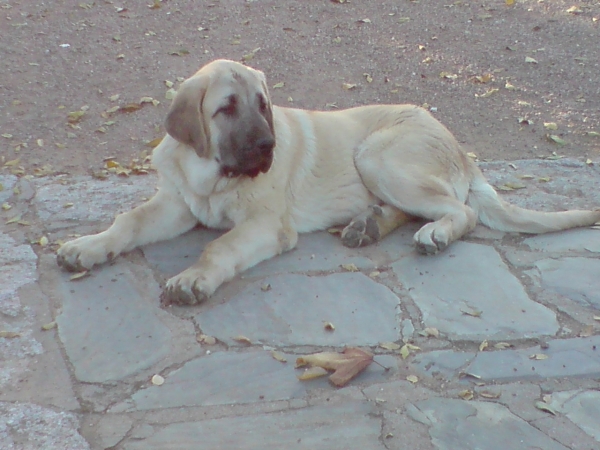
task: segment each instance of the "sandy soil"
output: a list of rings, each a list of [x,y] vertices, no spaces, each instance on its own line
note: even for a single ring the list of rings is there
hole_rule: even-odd
[[[169,104],[166,80],[175,84],[215,57],[242,60],[266,72],[275,104],[314,109],[342,108],[373,103],[423,103],[480,159],[519,159],[562,155],[598,159],[600,152],[600,9],[599,1],[520,0],[508,7],[504,0],[486,1],[380,0],[376,1],[282,0],[140,1],[108,0],[0,0],[0,148],[3,170],[19,174],[86,173],[104,168],[107,156],[125,164],[150,148],[145,144],[165,132],[162,125]],[[156,106],[149,102],[131,112],[106,112],[117,107],[139,102],[145,96],[161,102]],[[556,129],[547,129],[543,123],[556,123]]]

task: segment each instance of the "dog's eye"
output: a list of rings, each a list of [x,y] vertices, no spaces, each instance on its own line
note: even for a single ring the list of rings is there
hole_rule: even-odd
[[[220,108],[217,112],[217,113],[221,113],[227,116],[232,116],[236,114],[237,106],[237,101],[235,97],[231,96],[228,103]]]
[[[259,106],[260,112],[264,114],[267,110],[267,103],[264,96],[259,94],[258,96],[259,102]]]

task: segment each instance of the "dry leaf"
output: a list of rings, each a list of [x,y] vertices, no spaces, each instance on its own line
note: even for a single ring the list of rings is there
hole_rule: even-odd
[[[544,123],[543,124],[544,128],[548,129],[549,130],[557,130],[558,128],[557,124],[553,122],[546,122]]]
[[[468,310],[462,309],[460,310],[463,314],[468,315],[474,317],[479,317],[481,316],[483,312],[478,310],[470,309]]]
[[[346,90],[350,90],[356,88],[357,85],[355,84],[347,83],[343,83],[342,86],[342,88]]]
[[[580,7],[576,6],[572,6],[565,11],[572,14],[578,14],[583,13],[583,11]]]
[[[480,344],[479,349],[479,351],[484,351],[489,345],[487,340],[485,340]]]
[[[381,342],[383,343],[379,343],[379,347],[380,347],[387,350],[397,350],[401,348],[402,347],[398,344],[394,342]]]
[[[585,327],[584,327],[580,333],[579,334],[580,337],[589,337],[593,335],[594,329],[593,325],[589,325]]]
[[[505,89],[510,90],[516,90],[516,87],[508,81],[506,81],[505,85]]]
[[[589,131],[585,133],[589,136],[597,137],[600,137],[600,133],[595,131]]]
[[[353,263],[349,263],[347,264],[342,264],[341,267],[345,270],[349,272],[356,272],[359,270],[355,264]]]
[[[471,400],[474,398],[474,394],[472,390],[467,389],[460,391],[458,394],[458,396],[464,400]]]
[[[171,88],[166,91],[165,96],[166,99],[171,100],[175,97],[176,91],[175,89]]]
[[[539,62],[533,58],[532,58],[528,56],[525,58],[525,62],[528,63],[536,64]]]
[[[250,339],[245,336],[241,335],[239,335],[232,339],[240,343],[246,344],[247,345],[251,345],[251,343]]]
[[[537,401],[535,404],[535,406],[536,408],[549,413],[553,415],[557,415],[556,411],[549,405],[546,403],[541,401]]]
[[[162,141],[164,137],[158,137],[146,143],[145,145],[151,148],[154,148],[158,146]]]
[[[600,316],[594,315],[593,318],[594,320],[599,321],[600,321]]]
[[[401,24],[406,23],[410,21],[410,18],[408,17],[400,17],[397,22]]]
[[[566,144],[566,140],[565,142],[563,139],[556,135],[547,135],[547,138],[551,141],[556,143],[562,146]]]
[[[272,357],[276,360],[283,363],[287,362],[287,358],[281,353],[276,351],[272,351],[271,354]]]
[[[20,337],[20,334],[16,332],[1,330],[0,331],[0,338],[4,338],[9,339]]]
[[[280,82],[273,85],[273,89],[283,88],[285,84],[283,83],[285,82]]]
[[[49,242],[48,238],[45,236],[43,236],[38,240],[38,244],[43,247],[45,247]]]
[[[442,72],[439,74],[440,78],[452,79],[453,80],[458,78],[458,75],[448,72]]]
[[[548,355],[544,354],[539,354],[533,354],[529,356],[529,359],[538,360],[543,360],[548,359]]]
[[[418,377],[414,375],[408,375],[406,378],[406,380],[414,384],[418,382]]]
[[[485,98],[489,97],[494,94],[498,92],[500,90],[497,88],[493,88],[480,95],[476,94],[475,95],[476,97],[481,98]]]
[[[498,399],[501,395],[501,393],[495,393],[487,391],[482,391],[478,393],[481,397],[489,399]]]
[[[346,385],[352,379],[370,365],[373,360],[373,356],[370,352],[354,347],[347,347],[342,353],[332,352],[325,352],[307,355],[297,358],[296,363],[296,367],[300,367],[308,365],[321,367],[328,370],[334,370],[334,373],[328,378],[332,383],[339,387]]]
[[[69,279],[72,281],[78,280],[86,277],[90,275],[90,271],[88,270],[84,270],[84,271],[73,274]]]
[[[168,53],[171,55],[178,56],[182,56],[186,55],[190,53],[189,50],[185,49],[186,48],[182,48],[177,50],[171,51]]]
[[[156,386],[160,386],[164,384],[165,380],[161,375],[155,374],[151,379],[151,383]]]
[[[324,322],[323,325],[324,329],[331,332],[335,330],[335,327],[333,323],[329,322]]]
[[[317,366],[307,368],[301,375],[297,376],[299,380],[304,381],[313,379],[321,377],[329,374],[329,372],[325,369],[321,367]]]
[[[56,321],[51,321],[53,322],[50,322],[41,326],[41,329],[44,331],[48,331],[52,329],[56,328],[57,324]]]
[[[487,73],[481,76],[475,76],[474,79],[476,81],[483,84],[487,83],[493,80],[494,78],[493,74],[489,73]]]
[[[217,341],[216,338],[208,335],[203,334],[199,334],[196,338],[197,341],[202,344],[209,345],[215,345]]]
[[[505,349],[513,346],[512,344],[505,342],[499,342],[494,345],[494,348],[499,349]]]
[[[142,108],[142,105],[137,103],[129,103],[118,108],[118,111],[124,113],[129,113],[137,111]]]
[[[426,327],[425,329],[419,332],[420,335],[428,337],[432,337],[439,338],[439,331],[437,328],[431,327]]]
[[[357,22],[366,23],[371,23],[371,20],[368,18],[363,18],[365,19],[361,19]]]
[[[505,4],[508,6],[513,6],[515,4],[515,0],[505,0]]]
[[[272,288],[270,284],[268,283],[264,283],[266,284],[261,285],[261,291],[266,292],[271,290]]]

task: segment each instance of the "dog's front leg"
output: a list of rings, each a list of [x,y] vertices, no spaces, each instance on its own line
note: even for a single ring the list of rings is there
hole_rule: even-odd
[[[297,242],[297,232],[278,216],[262,215],[247,220],[236,226],[224,235],[208,244],[197,262],[181,273],[168,280],[162,296],[162,304],[195,304],[204,300],[214,293],[221,284],[230,280],[238,274],[260,262],[293,248]]]
[[[57,253],[57,261],[59,265],[71,271],[78,271],[86,269],[91,269],[94,265],[103,263],[115,257],[119,254],[149,243],[172,238],[187,231],[196,225],[197,221],[181,197],[175,195],[168,189],[160,189],[155,196],[147,202],[128,212],[118,215],[111,227],[105,231],[94,235],[84,236],[64,244],[59,249]]]

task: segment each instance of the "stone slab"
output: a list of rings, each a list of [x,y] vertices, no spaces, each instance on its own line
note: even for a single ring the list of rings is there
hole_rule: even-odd
[[[232,338],[243,334],[252,341],[276,346],[305,345],[339,346],[350,345],[372,346],[384,341],[397,341],[400,337],[397,317],[399,298],[389,290],[361,273],[341,273],[324,276],[312,276],[289,274],[269,277],[264,280],[252,283],[225,303],[214,305],[209,305],[194,317],[203,333],[214,336],[230,345],[241,345]],[[327,320],[335,325],[335,331],[327,331],[323,325]],[[271,286],[269,290],[263,291],[265,285]]]
[[[569,450],[513,414],[504,406],[494,403],[474,401],[466,402],[462,400],[439,398],[431,398],[413,404],[414,408],[408,408],[408,413],[413,419],[430,426],[429,433],[436,448],[440,450],[478,450],[482,449],[491,450],[529,450],[537,448],[547,450]]]
[[[117,213],[125,212],[144,202],[143,198],[150,198],[156,191],[157,178],[154,173],[147,176],[139,176],[115,180],[111,178],[104,180],[100,180],[87,177],[75,177],[70,183],[60,184],[60,178],[52,177],[35,179],[34,184],[36,192],[33,202],[39,218],[45,222],[46,230],[55,230],[92,222],[102,222],[107,225],[111,223]],[[71,207],[64,208],[66,203],[73,203]]]
[[[217,450],[229,449],[246,450],[281,449],[314,450],[349,449],[374,450],[385,450],[385,446],[380,442],[381,419],[375,416],[373,405],[367,402],[350,402],[337,406],[313,406],[302,409],[276,413],[171,424],[160,430],[147,439],[137,441],[129,440],[124,445],[124,449],[131,450]]]
[[[547,252],[565,252],[574,251],[600,253],[600,230],[588,229],[583,228],[563,231],[558,233],[550,233],[536,236],[525,239],[523,243],[532,249]]]
[[[551,397],[550,406],[557,411],[565,415],[574,423],[597,441],[600,442],[600,428],[599,424],[600,414],[600,392],[596,391],[566,391],[553,393]]]
[[[519,339],[530,337],[555,334],[559,327],[555,314],[549,309],[530,300],[521,283],[511,273],[494,248],[484,245],[459,241],[454,243],[443,253],[433,256],[412,255],[407,257],[391,265],[394,271],[422,313],[425,326],[434,327],[452,339]],[[480,311],[481,315],[475,318],[463,311]]]
[[[69,274],[60,273],[59,289],[62,301],[62,312],[57,318],[59,336],[64,345],[68,357],[73,365],[77,379],[86,382],[103,382],[122,379],[150,366],[159,361],[171,351],[170,344],[171,332],[158,318],[156,314],[158,307],[155,300],[158,296],[158,287],[145,286],[146,292],[139,287],[139,271],[134,273],[127,262],[120,260],[116,264],[104,266],[92,272],[91,276],[75,281],[69,281]]]
[[[582,257],[566,257],[557,259],[545,259],[537,262],[535,265],[540,274],[541,282],[542,287],[557,293],[585,306],[590,306],[600,311],[600,260]]]
[[[251,351],[242,353],[220,352],[192,360],[173,372],[165,375],[165,383],[161,386],[150,386],[135,393],[132,397],[134,409],[139,410],[180,407],[251,403],[265,401],[284,400],[303,397],[306,393],[305,384],[298,381],[294,368],[295,357],[289,355],[287,364],[277,361],[267,351]]]

